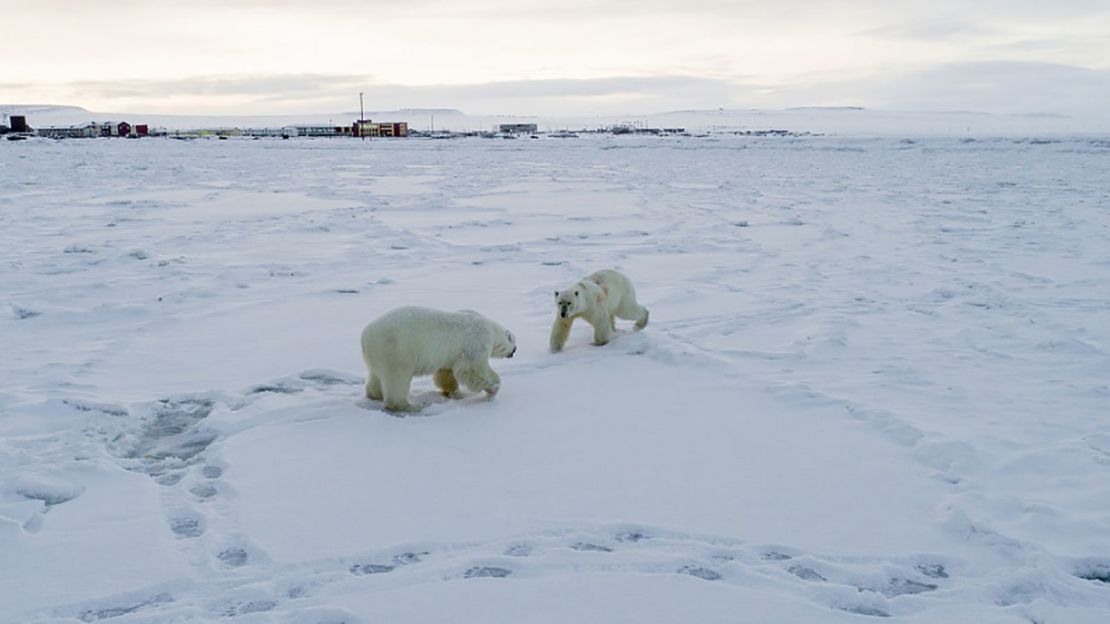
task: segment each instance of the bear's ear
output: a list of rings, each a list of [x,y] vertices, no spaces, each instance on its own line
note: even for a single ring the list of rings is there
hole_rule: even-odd
[[[555,290],[557,291],[554,291],[554,295],[557,300],[559,296],[559,291]]]
[[[578,297],[579,295],[579,291],[576,290],[574,293],[575,297]]]

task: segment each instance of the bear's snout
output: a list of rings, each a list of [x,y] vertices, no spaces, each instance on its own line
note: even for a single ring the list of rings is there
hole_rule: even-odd
[[[515,345],[511,352],[507,355],[507,358],[512,358],[514,355],[516,351],[516,348]]]

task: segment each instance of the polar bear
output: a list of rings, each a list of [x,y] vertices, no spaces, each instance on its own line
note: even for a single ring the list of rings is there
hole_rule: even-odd
[[[410,382],[414,376],[434,375],[434,382],[444,396],[457,397],[460,382],[474,392],[486,392],[492,398],[500,389],[500,376],[489,367],[489,357],[510,358],[515,354],[516,346],[513,334],[497,323],[472,310],[450,312],[415,306],[409,306],[391,310],[367,325],[361,335],[362,354],[368,370],[365,392],[367,398],[384,401],[386,410],[417,412],[421,408],[409,403]]]
[[[614,270],[606,269],[591,274],[565,290],[555,292],[557,315],[551,331],[550,348],[552,352],[561,351],[566,342],[574,319],[582,318],[594,327],[594,344],[600,346],[608,343],[615,329],[615,318],[635,321],[635,330],[643,329],[648,323],[649,311],[637,303],[634,288],[626,276]]]

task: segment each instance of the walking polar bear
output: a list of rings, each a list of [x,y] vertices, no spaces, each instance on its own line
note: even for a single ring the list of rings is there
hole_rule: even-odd
[[[615,329],[615,318],[635,321],[635,330],[643,329],[648,323],[649,311],[637,303],[634,289],[630,280],[624,275],[614,270],[606,269],[591,274],[567,289],[555,293],[557,313],[550,335],[550,351],[560,352],[567,341],[573,321],[578,318],[586,320],[594,329],[594,344],[600,346],[608,343]]]
[[[447,312],[421,307],[410,306],[393,309],[367,325],[361,335],[362,354],[368,370],[365,391],[367,398],[384,401],[385,409],[390,411],[415,412],[421,409],[409,402],[410,383],[414,376],[433,375],[435,384],[445,397],[457,396],[460,382],[473,392],[486,392],[492,398],[500,390],[500,376],[490,368],[489,357],[510,358],[515,354],[516,346],[513,334],[497,323],[474,311]]]

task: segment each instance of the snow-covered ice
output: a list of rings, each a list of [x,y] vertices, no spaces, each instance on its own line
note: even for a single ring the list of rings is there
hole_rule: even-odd
[[[640,138],[601,136],[513,141],[155,140],[24,141],[0,148],[0,622],[419,622],[854,622],[882,616],[906,622],[1107,622],[1110,616],[1110,144],[1106,137],[1013,138],[927,137]],[[492,362],[504,380],[498,397],[445,401],[426,377],[413,381],[423,414],[399,419],[363,397],[359,333],[367,321],[400,304],[479,310],[515,332],[517,357]],[[603,266],[628,273],[652,321],[642,333],[622,322],[611,345],[593,348],[589,326],[577,324],[564,354],[546,352],[555,290]]]

